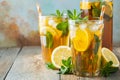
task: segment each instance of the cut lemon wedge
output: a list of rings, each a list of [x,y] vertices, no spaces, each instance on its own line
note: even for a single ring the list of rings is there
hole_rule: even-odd
[[[73,45],[76,50],[79,51],[83,51],[87,50],[87,49],[89,46],[93,38],[93,36],[89,30],[87,29],[77,29],[76,31],[76,35],[75,36],[72,40]]]
[[[56,48],[55,48],[52,53],[51,58],[51,60],[53,64],[56,68],[60,68],[62,65],[62,61],[63,59],[66,60],[70,57],[72,56],[71,51],[71,49],[67,46],[60,46]]]
[[[112,66],[115,67],[119,67],[119,63],[118,59],[114,53],[110,50],[107,48],[102,48],[102,57],[105,61],[106,62],[112,61],[113,62]]]

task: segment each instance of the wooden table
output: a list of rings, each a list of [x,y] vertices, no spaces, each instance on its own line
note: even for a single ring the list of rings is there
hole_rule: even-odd
[[[45,65],[44,65],[40,52],[41,51],[39,46],[33,46],[31,47],[15,48],[1,48],[0,51],[0,80],[120,80],[120,70],[109,77],[106,78],[102,77],[86,78],[79,77],[81,78],[79,78],[73,75],[58,75],[57,72],[59,71],[55,71],[46,69]],[[115,47],[117,48],[114,48],[114,51],[117,56],[118,56],[118,57],[120,61],[120,49],[119,47]]]

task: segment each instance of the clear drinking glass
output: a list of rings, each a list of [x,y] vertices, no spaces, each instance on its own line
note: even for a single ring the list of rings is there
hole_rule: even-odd
[[[55,48],[61,45],[69,45],[69,36],[68,38],[69,33],[68,26],[67,26],[63,28],[61,27],[64,25],[66,25],[67,19],[62,17],[52,16],[40,16],[40,22],[39,26],[40,38],[41,41],[42,55],[45,62],[46,63],[51,62],[51,56],[52,52],[54,49]],[[64,23],[66,24],[63,24]],[[62,26],[61,25],[62,23]]]
[[[90,20],[93,20],[95,16],[96,17],[100,17],[100,16],[102,5],[105,5],[105,9],[104,20],[104,32],[102,40],[103,41],[102,46],[105,47],[106,47],[112,50],[113,46],[112,48],[113,44],[112,46],[113,40],[113,0],[81,0],[80,3],[80,8],[82,11],[82,17],[88,16]]]
[[[72,56],[73,72],[76,75],[85,77],[84,76],[92,77],[90,76],[98,76],[99,74],[101,62],[101,54],[102,38],[102,34],[104,26],[103,21],[104,20],[91,20],[85,21],[73,20],[69,20],[69,24],[70,36],[71,44]]]

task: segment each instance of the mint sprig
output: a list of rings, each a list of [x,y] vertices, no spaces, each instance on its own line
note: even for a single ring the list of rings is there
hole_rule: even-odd
[[[57,68],[53,65],[53,64],[49,62],[50,63],[46,63],[46,67],[49,69],[53,69],[53,70]]]
[[[119,68],[115,67],[112,67],[113,62],[111,61],[108,62],[102,67],[100,72],[101,76],[107,77],[111,75],[113,73],[117,71],[118,71]]]
[[[67,14],[69,18],[69,19],[74,20],[88,20],[88,16],[85,16],[83,19],[81,16],[82,11],[81,10],[78,14],[75,8],[73,11],[73,12],[69,10],[67,10]]]
[[[62,60],[62,64],[63,64],[59,70],[58,74],[71,74],[72,72],[72,58],[70,57],[66,60]],[[53,70],[58,69],[51,63],[47,63],[46,66],[48,69],[52,69]]]
[[[98,36],[94,34],[95,43],[94,54],[97,54],[100,44],[100,41]]]
[[[60,10],[56,10],[56,13],[55,14],[51,14],[51,15],[59,17],[62,17],[63,16],[63,12],[60,12]]]
[[[46,32],[46,47],[48,48],[52,48],[53,46],[54,41],[53,43],[53,37],[51,33],[50,32]]]
[[[68,17],[73,20],[75,20],[79,19],[79,18],[81,14],[82,13],[78,13],[78,15],[76,9],[74,9],[73,12],[69,10],[67,10]]]
[[[71,74],[72,72],[72,58],[70,57],[66,60],[62,60],[63,67],[62,65],[60,69],[58,73],[59,74]]]
[[[63,35],[67,36],[69,31],[68,28],[68,21],[63,22],[59,23],[56,27],[58,30],[62,31],[62,36],[65,36]]]

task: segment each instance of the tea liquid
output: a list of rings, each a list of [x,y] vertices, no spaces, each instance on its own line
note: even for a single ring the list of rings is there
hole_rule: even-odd
[[[112,42],[113,28],[113,2],[111,1],[108,2],[106,1],[102,2],[80,2],[80,8],[83,12],[82,13],[82,17],[88,16],[90,20],[94,19],[96,17],[100,17],[102,3],[103,5],[104,3],[105,7],[104,22],[104,28],[102,42],[102,46],[105,47],[106,47],[112,50]],[[87,6],[84,6],[85,5]]]

